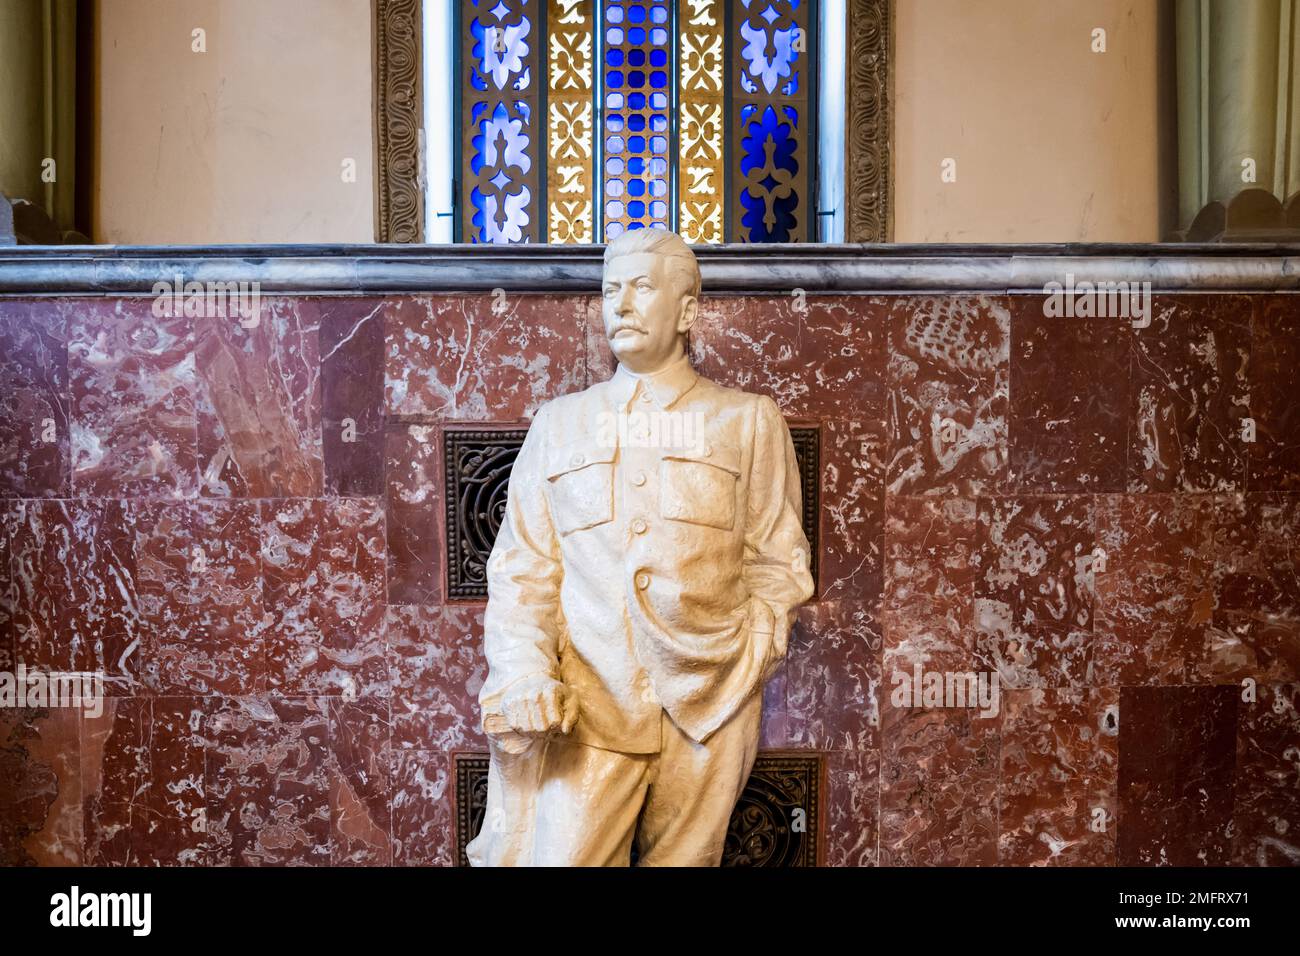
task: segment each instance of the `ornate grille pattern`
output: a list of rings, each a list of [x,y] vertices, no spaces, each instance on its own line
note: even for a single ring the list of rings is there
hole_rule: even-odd
[[[679,84],[679,234],[689,243],[719,243],[724,237],[724,133],[725,128],[724,49],[726,11],[722,0],[684,0],[680,7]]]
[[[593,92],[594,0],[548,0],[549,41],[548,46],[548,226],[547,241],[553,243],[590,243],[593,239]]]
[[[802,520],[803,529],[810,545],[810,560],[811,572],[815,581],[817,576],[819,544],[818,536],[820,456],[820,433],[818,427],[791,427],[790,431],[801,476]]]
[[[504,515],[510,473],[526,434],[525,430],[479,431],[447,430],[445,434],[448,594],[453,599],[486,598],[486,564]]]
[[[537,155],[539,116],[539,50],[542,31],[537,20],[539,0],[462,0],[462,65],[461,101],[463,129],[463,239],[469,242],[506,243],[542,240],[539,220],[541,164]]]
[[[670,55],[670,8],[668,0],[607,0],[603,3],[604,59],[603,130],[604,236],[607,241],[632,228],[669,226]]]
[[[724,846],[722,867],[816,867],[821,841],[820,811],[822,755],[816,752],[802,753],[759,753],[748,782],[733,812]],[[481,828],[485,816],[489,759],[484,753],[455,755],[455,778],[458,866],[468,866],[465,849]],[[634,846],[630,862],[637,860]]]
[[[811,205],[811,169],[808,159],[812,70],[810,52],[810,0],[740,0],[736,40],[732,46],[732,69],[735,77],[733,147],[739,166],[734,183],[739,240],[750,242],[786,242],[809,239],[815,218]]]
[[[527,430],[448,430],[444,433],[448,587],[448,595],[454,599],[486,599],[486,562],[496,538],[504,512],[510,473]],[[811,568],[815,579],[818,565],[819,463],[819,430],[815,427],[792,427],[791,434],[801,474],[803,528],[811,546]]]

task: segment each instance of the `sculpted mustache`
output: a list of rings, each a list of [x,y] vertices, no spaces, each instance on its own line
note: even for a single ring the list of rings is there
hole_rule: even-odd
[[[615,334],[620,331],[629,330],[645,334],[645,329],[637,325],[629,324],[621,324],[612,329]]]

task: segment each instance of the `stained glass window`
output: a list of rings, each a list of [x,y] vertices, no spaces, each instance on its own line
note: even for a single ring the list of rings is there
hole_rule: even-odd
[[[669,188],[670,176],[671,73],[670,12],[668,0],[605,0],[603,7],[603,158],[602,173],[604,238],[611,239],[627,229],[671,225]]]
[[[672,228],[694,243],[807,241],[816,237],[814,130],[816,0],[458,0],[461,180],[457,191],[456,234],[461,241],[487,243],[608,241],[629,228]]]
[[[541,29],[537,17],[538,0],[463,0],[462,60],[464,68],[461,106],[463,113],[462,228],[466,241],[500,243],[542,240],[536,207],[540,198],[539,125],[539,88],[538,51]]]
[[[548,21],[551,27],[547,55],[548,90],[549,94],[547,139],[549,215],[547,241],[560,243],[593,241],[593,139],[594,135],[593,68],[594,40],[593,0],[548,0]]]
[[[807,138],[810,71],[808,65],[806,13],[811,0],[738,0],[738,41],[732,43],[737,88],[733,94],[733,111],[737,122],[732,134],[739,165],[733,183],[741,234],[751,242],[787,242],[805,232],[809,220]]]
[[[726,126],[726,107],[724,75],[726,68],[724,56],[726,12],[722,0],[689,0],[680,23],[679,66],[679,218],[677,231],[687,242],[718,243],[724,238],[724,138]]]

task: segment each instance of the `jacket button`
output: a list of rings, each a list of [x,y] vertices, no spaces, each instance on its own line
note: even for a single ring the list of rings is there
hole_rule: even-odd
[[[706,444],[703,450],[704,457],[710,457],[713,453],[713,447]]]
[[[647,477],[644,471],[637,471],[634,475],[632,479],[633,484],[639,487],[645,485]]]
[[[585,461],[585,457],[582,453],[577,453],[572,456],[571,460],[571,464],[575,466],[583,464]]]
[[[642,518],[635,518],[631,525],[633,532],[639,535],[644,533],[647,529],[647,524]]]
[[[644,572],[638,572],[635,576],[634,580],[636,587],[640,590],[644,590],[649,587],[650,579],[648,573]]]

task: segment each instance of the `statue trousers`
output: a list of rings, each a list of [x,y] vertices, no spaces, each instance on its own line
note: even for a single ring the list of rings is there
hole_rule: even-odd
[[[532,742],[523,753],[509,754],[493,743],[485,819],[479,834],[466,849],[472,866],[627,866],[634,839],[638,850],[638,866],[717,866],[721,859],[731,813],[747,781],[757,753],[762,703],[761,688],[701,744],[686,735],[662,712],[662,744],[658,754],[627,754],[581,744],[558,735]]]

